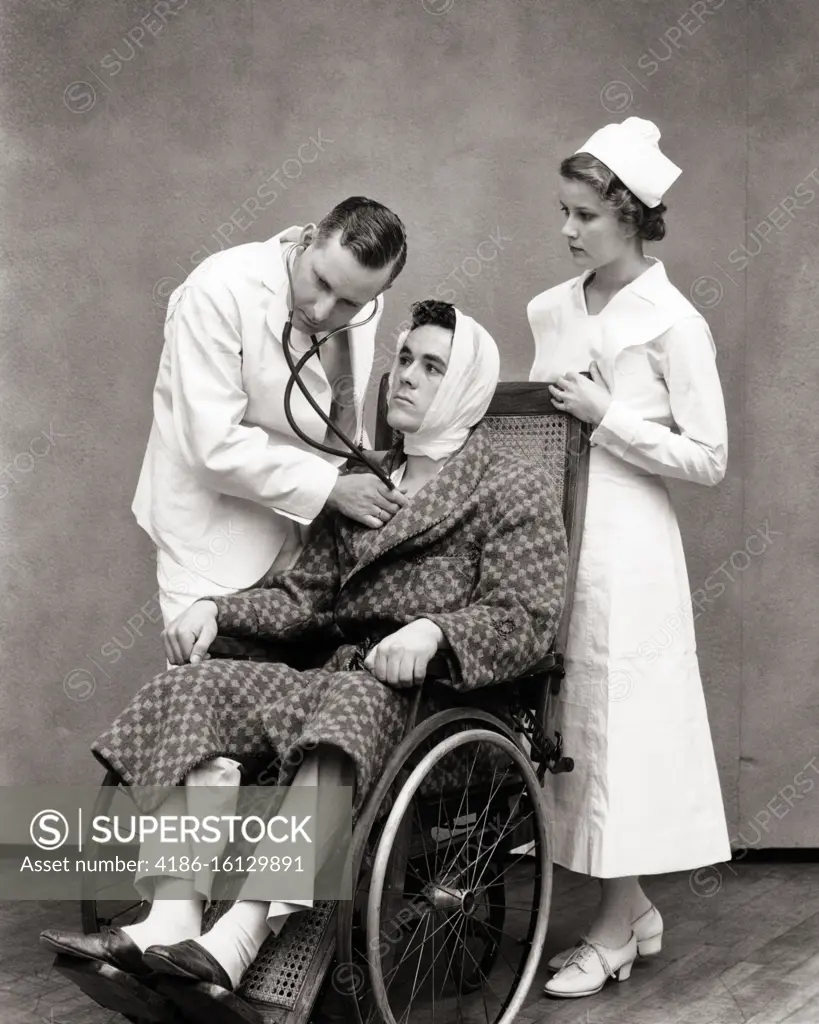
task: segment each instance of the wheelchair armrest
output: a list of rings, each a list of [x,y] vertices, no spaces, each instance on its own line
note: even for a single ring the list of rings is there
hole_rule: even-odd
[[[550,652],[529,669],[524,675],[475,690],[464,692],[487,694],[501,692],[502,687],[505,691],[511,686],[517,687],[521,701],[528,706],[536,706],[543,692],[544,685],[549,685],[553,694],[558,695],[564,672],[563,655],[555,652]],[[445,655],[439,653],[429,662],[426,678],[434,683],[445,683],[452,681],[452,667]]]

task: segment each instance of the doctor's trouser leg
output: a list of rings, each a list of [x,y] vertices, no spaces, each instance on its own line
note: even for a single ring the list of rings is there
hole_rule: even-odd
[[[136,875],[135,886],[142,897],[154,900],[149,918],[141,925],[131,926],[127,932],[144,948],[153,943],[167,944],[192,937],[219,961],[236,986],[269,934],[278,934],[293,913],[314,907],[314,897],[286,900],[270,900],[270,880],[276,876],[268,872],[249,873],[232,908],[218,920],[206,935],[201,935],[202,902],[209,897],[213,879],[209,861],[224,851],[227,835],[218,844],[207,843],[208,854],[199,857],[198,870],[194,870],[196,852],[192,843],[175,845],[174,875],[159,875],[155,865],[169,862],[168,845],[152,835],[141,846],[139,860],[150,866]],[[339,747],[320,745],[305,756],[290,785],[290,791],[306,787],[313,788],[312,799],[317,798],[319,787],[353,787],[355,776],[352,760]],[[169,816],[214,814],[227,816],[235,812],[238,796],[239,767],[233,776],[223,771],[223,784],[229,787],[216,807],[210,789],[207,798],[197,800],[197,782],[191,783],[192,772],[156,813]],[[335,801],[336,815],[323,813],[319,822],[320,830],[311,846],[310,863],[301,863],[306,877],[314,882],[333,851],[332,836],[342,834],[350,812],[344,801]],[[277,813],[284,818],[304,814],[304,795],[287,793]],[[257,858],[281,856],[281,848],[265,835],[252,854]],[[205,765],[208,786],[214,785],[214,761],[228,761],[221,757]],[[169,916],[177,920],[172,936],[166,933]]]
[[[209,597],[228,596],[236,592],[236,588],[227,587],[210,581],[199,573],[180,564],[164,551],[157,548],[157,579],[159,587],[158,595],[165,629],[197,600]],[[206,762],[189,774],[185,781],[186,786],[192,785],[204,787],[230,785],[235,769],[237,786],[239,763],[224,757],[216,757]],[[293,565],[301,549],[301,535],[293,523],[293,530],[287,534],[283,547],[269,572],[274,573],[284,571]],[[166,666],[170,670],[176,667],[167,661]],[[196,814],[195,809],[190,808],[187,813]],[[209,563],[205,560],[201,564],[203,568]]]
[[[165,628],[198,600],[208,597],[227,596],[236,592],[235,588],[229,588],[215,583],[178,563],[161,549],[157,549],[157,579],[159,587],[159,601]],[[216,757],[206,762],[189,774],[185,781],[186,786],[218,786],[239,784],[239,764],[231,759],[223,757]],[[172,670],[175,666],[166,661],[166,667]],[[195,814],[195,809],[190,808],[186,813]]]

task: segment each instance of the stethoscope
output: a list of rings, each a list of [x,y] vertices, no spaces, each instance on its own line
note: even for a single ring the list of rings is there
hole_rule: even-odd
[[[291,304],[293,300],[293,290],[290,258],[296,247],[306,248],[308,244],[301,242],[293,244],[287,252],[284,260],[289,284],[288,305],[289,314],[282,333],[282,346],[290,374],[284,393],[284,411],[290,427],[303,442],[316,449],[331,455],[346,458],[348,453],[313,440],[304,433],[294,419],[291,406],[293,384],[298,386],[305,399],[326,425],[347,447],[353,458],[379,477],[391,489],[395,489],[395,485],[387,474],[360,447],[332,422],[329,416],[324,412],[299,376],[301,370],[310,358],[318,353],[320,347],[337,334],[347,330],[350,324],[338,328],[319,340],[314,335],[310,335],[311,347],[296,363],[291,348],[292,321],[294,310]],[[372,313],[364,320],[356,323],[355,327],[365,326],[378,314],[379,301],[376,296]]]

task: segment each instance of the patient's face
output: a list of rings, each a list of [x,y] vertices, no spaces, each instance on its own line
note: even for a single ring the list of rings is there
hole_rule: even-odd
[[[387,419],[390,426],[404,433],[413,433],[419,429],[426,413],[438,390],[447,368],[451,349],[452,331],[439,326],[429,324],[413,329],[405,340],[399,353],[399,360],[390,395]]]

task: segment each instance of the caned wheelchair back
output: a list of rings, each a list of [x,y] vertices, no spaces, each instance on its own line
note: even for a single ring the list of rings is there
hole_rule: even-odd
[[[500,383],[485,420],[498,447],[532,461],[532,472],[548,475],[562,510],[568,543],[568,568],[565,606],[558,632],[542,670],[532,677],[542,690],[544,675],[560,677],[580,545],[588,474],[588,433],[579,421],[555,408],[546,384]],[[333,903],[320,901],[313,910],[298,915],[278,939],[269,939],[243,980],[239,994],[253,1006],[246,1020],[274,1024],[297,1024],[306,1020],[329,966],[333,952]],[[386,421],[388,383],[386,374],[380,383],[374,449],[385,452],[399,440]],[[265,658],[263,653],[232,652],[229,644],[223,655]],[[208,916],[208,925],[226,908],[214,904]],[[544,706],[540,700],[531,702],[541,714]]]

